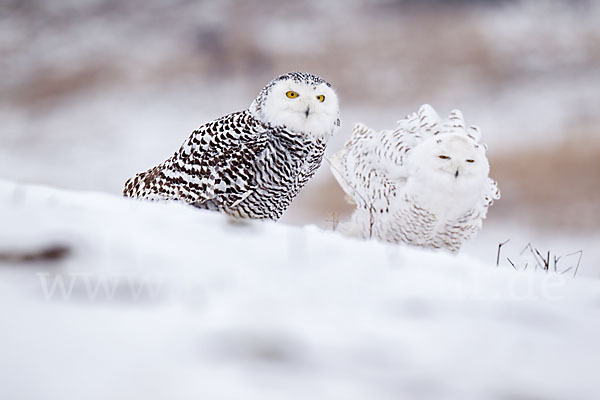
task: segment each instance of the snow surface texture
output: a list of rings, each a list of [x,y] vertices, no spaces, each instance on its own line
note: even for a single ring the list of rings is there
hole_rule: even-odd
[[[592,399],[600,392],[596,369],[600,362],[600,281],[534,272],[518,272],[482,264],[467,255],[452,256],[422,249],[349,239],[311,227],[302,228],[270,223],[233,224],[221,215],[181,205],[143,202],[102,194],[63,191],[0,181],[0,314],[4,322],[0,334],[0,398],[176,399],[403,399],[515,399],[519,398]],[[56,261],[25,262],[23,254],[33,255],[43,247],[68,247],[71,252],[55,255]]]

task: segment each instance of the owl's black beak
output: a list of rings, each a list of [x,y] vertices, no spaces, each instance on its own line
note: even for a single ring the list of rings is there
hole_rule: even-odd
[[[310,107],[307,107],[305,111],[305,115],[307,119],[308,118],[310,111]]]
[[[459,174],[459,170],[457,169],[454,175],[455,177],[456,178],[457,178]]]

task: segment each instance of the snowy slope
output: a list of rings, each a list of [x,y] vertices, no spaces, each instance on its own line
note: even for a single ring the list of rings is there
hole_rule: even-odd
[[[310,227],[301,228],[271,223],[233,224],[222,216],[181,205],[138,202],[105,194],[72,192],[0,181],[0,376],[0,399],[164,399],[422,399],[597,398],[600,388],[596,370],[600,362],[600,281],[531,271],[521,272],[484,265],[467,255],[454,256],[424,250],[348,239]],[[44,261],[40,250],[61,247],[69,250],[55,252],[55,261]]]

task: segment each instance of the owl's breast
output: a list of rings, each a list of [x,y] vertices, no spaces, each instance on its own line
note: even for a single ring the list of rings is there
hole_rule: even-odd
[[[252,182],[253,192],[239,206],[241,216],[249,216],[253,218],[279,219],[301,189],[314,174],[321,163],[326,144],[321,141],[313,141],[301,135],[286,133],[273,134],[264,150],[257,156],[253,163],[253,178]]]

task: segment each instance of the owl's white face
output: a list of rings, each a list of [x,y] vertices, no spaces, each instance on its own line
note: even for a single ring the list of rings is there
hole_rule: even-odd
[[[485,148],[467,137],[459,134],[444,134],[435,136],[426,140],[414,149],[414,153],[411,159],[413,171],[416,179],[422,179],[439,184],[440,189],[444,188],[457,191],[470,189],[474,186],[486,184],[489,171],[489,164],[485,152]]]
[[[290,130],[308,134],[315,138],[326,138],[335,132],[339,124],[339,107],[337,95],[327,82],[301,81],[293,79],[282,79],[274,82],[263,99],[260,109],[260,116],[264,121],[276,126],[284,126]]]

